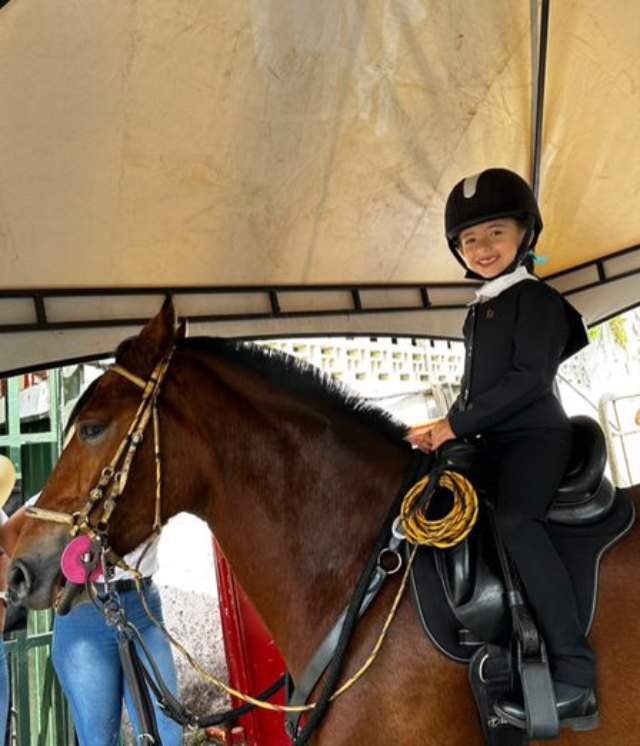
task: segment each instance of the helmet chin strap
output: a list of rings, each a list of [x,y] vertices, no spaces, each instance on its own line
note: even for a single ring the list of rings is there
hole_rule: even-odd
[[[533,259],[531,255],[531,246],[534,235],[533,221],[529,220],[522,240],[516,252],[515,258],[505,270],[497,276],[502,276],[510,273],[516,270],[519,266],[524,265],[527,270],[531,273],[533,272]]]

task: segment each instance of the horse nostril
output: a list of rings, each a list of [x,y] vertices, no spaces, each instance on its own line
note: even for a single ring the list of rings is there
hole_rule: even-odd
[[[10,591],[13,596],[20,600],[25,598],[28,594],[31,587],[32,579],[31,575],[27,567],[22,562],[18,561],[10,567],[8,582]]]

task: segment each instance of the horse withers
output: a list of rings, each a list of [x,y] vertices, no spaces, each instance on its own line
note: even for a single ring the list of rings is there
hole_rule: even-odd
[[[140,410],[141,388],[172,352],[157,399],[162,475],[161,523],[183,510],[204,518],[216,536],[235,573],[272,635],[296,680],[346,604],[410,460],[403,427],[299,361],[251,346],[215,339],[183,339],[171,302],[167,302],[134,341],[120,347],[116,363],[131,376],[108,371],[80,405],[73,433],[36,506],[66,517],[85,510],[89,527],[103,517],[103,493],[90,493],[99,485]],[[423,636],[412,599],[406,594],[380,654],[369,671],[331,706],[312,743],[322,746],[405,744],[409,746],[481,746],[483,738],[464,666],[448,660]],[[640,623],[636,613],[640,600],[640,545],[637,531],[603,562],[599,606],[591,637],[598,651],[602,727],[591,734],[564,733],[559,742],[565,746],[628,746],[640,731],[640,713],[634,693],[640,689]],[[60,573],[60,556],[71,539],[69,523],[29,519],[20,537],[11,568],[11,591],[32,609],[55,606],[62,614],[78,601]],[[126,486],[113,506],[106,526],[112,551],[121,557],[145,540],[153,531],[157,508],[154,438],[149,428],[127,470]],[[349,651],[345,675],[352,673],[368,657],[400,583],[397,577],[390,581],[360,623]]]

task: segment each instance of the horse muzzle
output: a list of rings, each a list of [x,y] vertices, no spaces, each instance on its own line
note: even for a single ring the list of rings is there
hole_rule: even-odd
[[[11,563],[8,578],[8,588],[10,601],[15,602],[25,603],[29,595],[33,582],[33,576],[27,564],[19,560]]]
[[[8,583],[9,600],[13,602],[19,602],[31,609],[44,609],[52,606],[52,592],[57,572],[38,573],[35,564],[24,558],[13,560],[9,570]]]
[[[67,582],[59,568],[58,564],[51,562],[40,567],[38,560],[21,557],[15,560],[10,567],[8,581],[10,602],[20,602],[30,609],[39,610],[53,607],[60,616],[68,613],[76,599],[83,590],[83,586]]]

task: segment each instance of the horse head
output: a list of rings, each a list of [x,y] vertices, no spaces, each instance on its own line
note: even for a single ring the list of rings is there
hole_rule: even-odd
[[[62,553],[73,537],[71,520],[86,511],[86,526],[78,526],[80,533],[87,527],[95,528],[99,525],[108,497],[114,486],[113,479],[100,490],[102,496],[94,500],[99,493],[92,492],[104,479],[104,475],[121,445],[124,457],[131,426],[140,407],[142,392],[140,386],[144,386],[160,360],[165,360],[184,333],[182,326],[177,326],[172,302],[167,300],[158,314],[148,322],[139,336],[122,344],[116,355],[118,365],[130,378],[109,370],[87,390],[72,412],[68,426],[68,441],[50,478],[37,501],[36,509],[42,512],[39,518],[29,517],[19,537],[9,575],[11,593],[30,608],[42,609],[54,605],[61,614],[69,611],[79,588],[65,582],[60,563]],[[151,534],[154,526],[154,496],[155,475],[153,427],[149,424],[138,447],[139,452],[129,465],[130,475],[105,528],[113,551],[122,556],[137,546]],[[167,467],[165,477],[165,495],[173,493],[171,470]],[[162,507],[164,523],[171,514],[171,500],[169,496]],[[121,478],[123,463],[123,457],[114,466],[115,481]],[[52,520],[42,519],[48,510]]]

